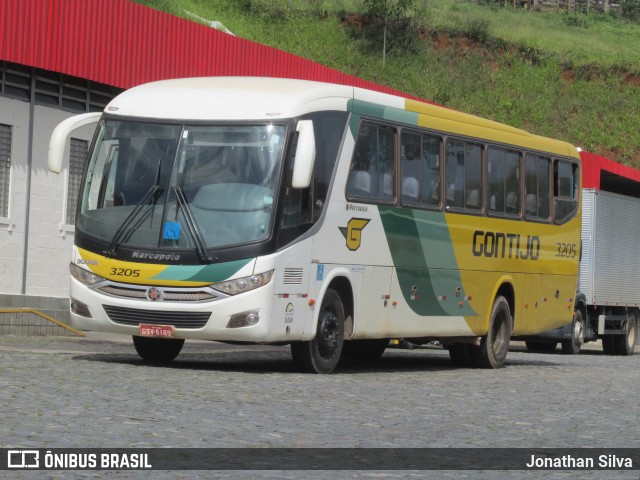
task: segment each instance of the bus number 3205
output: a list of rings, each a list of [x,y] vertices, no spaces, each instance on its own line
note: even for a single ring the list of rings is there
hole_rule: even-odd
[[[139,277],[140,275],[140,270],[136,269],[118,268],[111,268],[109,273],[113,276]]]
[[[576,244],[573,244],[557,242],[557,250],[556,257],[575,258],[577,254],[577,248]]]

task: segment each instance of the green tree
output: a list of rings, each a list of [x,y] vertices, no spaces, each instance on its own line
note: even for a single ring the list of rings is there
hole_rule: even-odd
[[[412,14],[414,10],[415,0],[363,0],[365,21],[363,26],[365,38],[373,49],[382,49],[383,63],[387,52],[394,50],[414,52],[416,50],[422,25]]]

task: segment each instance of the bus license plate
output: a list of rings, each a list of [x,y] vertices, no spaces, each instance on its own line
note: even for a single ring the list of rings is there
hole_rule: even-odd
[[[173,337],[173,327],[164,325],[152,325],[140,324],[140,336],[165,337]]]

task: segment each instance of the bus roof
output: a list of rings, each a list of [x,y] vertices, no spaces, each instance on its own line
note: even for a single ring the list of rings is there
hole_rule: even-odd
[[[194,77],[153,82],[134,87],[120,94],[107,105],[104,112],[120,116],[160,119],[198,121],[235,120],[274,120],[294,117],[318,110],[348,110],[350,100],[355,112],[363,114],[374,113],[379,116],[426,128],[500,142],[561,155],[578,156],[576,148],[565,142],[533,135],[523,130],[476,116],[439,106],[388,94],[355,87],[304,80],[260,77]]]
[[[323,102],[322,109],[331,108],[346,110],[347,101],[353,97],[353,87],[310,81],[276,78],[254,77],[195,77],[189,78],[157,81],[137,86],[122,93],[113,99],[105,109],[106,113],[135,117],[180,120],[252,120],[287,118],[293,117],[318,109]]]

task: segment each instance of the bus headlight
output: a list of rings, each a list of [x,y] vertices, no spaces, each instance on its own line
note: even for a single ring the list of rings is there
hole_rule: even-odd
[[[92,285],[96,283],[101,282],[105,280],[103,277],[99,276],[72,263],[70,265],[70,272],[71,276],[80,282],[85,285]]]
[[[230,295],[234,295],[252,290],[268,284],[271,280],[274,274],[274,270],[272,270],[267,272],[218,283],[210,285],[211,287],[223,293]]]

